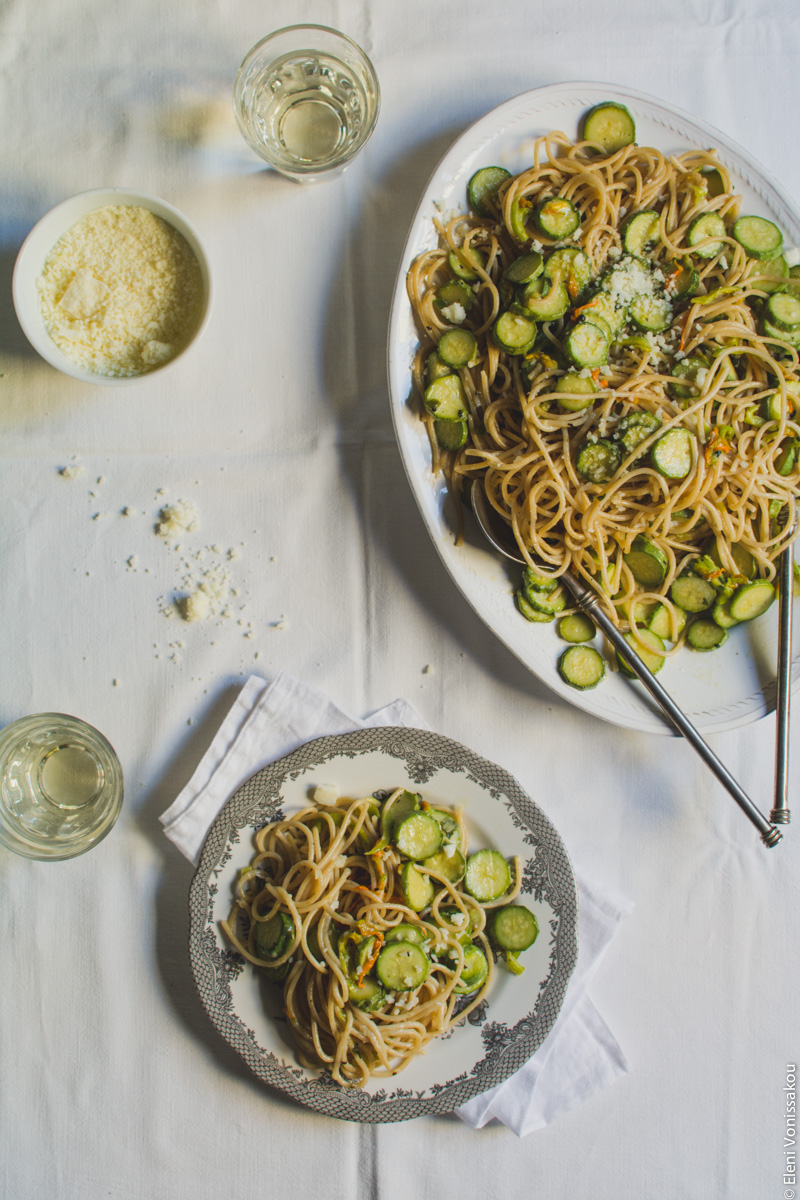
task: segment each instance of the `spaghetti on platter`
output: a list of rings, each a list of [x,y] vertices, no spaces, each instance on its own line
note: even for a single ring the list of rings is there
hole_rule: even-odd
[[[481,1003],[490,985],[499,946],[517,974],[516,953],[534,942],[538,929],[532,912],[513,902],[521,888],[519,866],[515,859],[513,873],[498,851],[482,850],[468,856],[464,822],[458,810],[433,808],[416,795],[399,788],[387,795],[313,804],[289,818],[265,826],[255,836],[256,854],[237,879],[233,909],[222,927],[231,944],[270,981],[283,987],[284,1007],[303,1065],[328,1071],[335,1083],[361,1087],[373,1076],[394,1076]]]
[[[670,640],[680,645],[683,614],[670,593],[677,578],[697,570],[729,601],[734,589],[751,580],[774,581],[777,558],[795,533],[800,460],[799,279],[791,278],[779,232],[770,221],[740,216],[729,173],[711,149],[670,156],[632,142],[613,149],[553,132],[536,140],[531,167],[516,175],[489,167],[482,191],[470,181],[470,211],[437,218],[439,245],[417,256],[407,275],[407,289],[422,339],[412,368],[431,442],[434,470],[444,472],[457,498],[470,480],[479,479],[495,512],[508,524],[530,569],[553,584],[567,568],[594,587],[614,622],[641,638],[641,613],[665,606]]]

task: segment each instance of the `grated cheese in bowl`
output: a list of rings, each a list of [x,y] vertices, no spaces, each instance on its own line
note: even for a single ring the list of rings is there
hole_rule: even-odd
[[[153,197],[114,188],[82,193],[51,210],[30,232],[17,258],[12,287],[15,308],[25,334],[42,357],[62,371],[84,381],[104,384],[125,383],[157,372],[176,359],[199,333],[207,321],[211,297],[210,273],[203,248],[193,228],[177,210]]]

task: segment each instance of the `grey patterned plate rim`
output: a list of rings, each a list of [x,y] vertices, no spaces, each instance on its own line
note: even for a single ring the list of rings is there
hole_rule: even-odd
[[[473,1097],[503,1082],[527,1062],[544,1040],[558,1016],[577,957],[577,891],[569,857],[553,824],[509,772],[449,738],[423,729],[384,726],[317,738],[253,774],[228,799],[209,830],[189,892],[189,957],[199,996],[216,1030],[260,1079],[311,1109],[336,1118],[369,1123],[382,1123],[451,1112]],[[526,972],[518,978],[498,969],[487,1001],[398,1076],[388,1080],[373,1080],[363,1089],[341,1088],[324,1073],[302,1068],[296,1059],[276,1002],[271,1001],[239,954],[227,947],[218,920],[229,911],[236,872],[250,859],[252,833],[265,823],[306,803],[309,789],[322,782],[335,783],[343,794],[366,795],[379,787],[412,786],[437,803],[462,802],[472,847],[475,830],[480,841],[522,858],[524,901],[537,913],[541,934],[526,956]]]
[[[625,728],[672,736],[676,732],[641,686],[612,671],[597,689],[578,691],[563,681],[555,666],[562,644],[553,625],[528,625],[512,601],[519,576],[492,551],[468,519],[464,543],[456,546],[456,522],[450,510],[443,478],[432,475],[429,440],[412,395],[411,365],[419,340],[405,286],[406,270],[417,253],[436,244],[433,216],[443,211],[465,210],[467,178],[480,166],[493,163],[517,172],[528,165],[534,138],[556,128],[576,137],[580,116],[595,103],[615,100],[627,106],[636,120],[637,140],[668,153],[713,146],[732,174],[745,211],[769,217],[782,228],[788,245],[800,246],[800,214],[795,202],[757,161],[729,137],[707,123],[667,103],[628,88],[601,82],[566,82],[533,89],[500,104],[467,128],[455,141],[438,164],[420,198],[399,264],[388,330],[387,365],[394,428],[409,484],[437,553],[458,589],[495,636],[544,684],[572,706]],[[680,654],[666,664],[660,679],[696,726],[705,733],[728,730],[756,720],[774,710],[777,651],[777,606],[761,620],[737,627],[718,655]],[[800,688],[800,637],[794,655],[794,688]]]

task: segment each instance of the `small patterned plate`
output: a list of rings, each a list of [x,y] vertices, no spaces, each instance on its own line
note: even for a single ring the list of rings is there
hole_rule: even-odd
[[[423,730],[391,727],[370,729],[316,739],[252,776],[226,802],[208,835],[190,891],[190,959],[199,994],[215,1028],[261,1079],[314,1110],[342,1119],[378,1123],[453,1111],[469,1099],[503,1082],[520,1068],[540,1046],[556,1020],[577,955],[577,895],[571,866],[559,835],[539,807],[507,772],[448,738]],[[521,859],[523,878],[521,901],[535,912],[541,933],[524,957],[525,973],[517,978],[500,967],[485,1002],[395,1078],[373,1080],[364,1089],[342,1088],[325,1073],[300,1066],[281,1006],[281,991],[266,984],[228,944],[218,924],[230,911],[236,874],[253,856],[253,832],[268,822],[292,814],[308,803],[309,790],[320,784],[334,784],[342,795],[365,796],[376,790],[404,786],[419,792],[433,804],[462,806],[472,851],[486,845]]]

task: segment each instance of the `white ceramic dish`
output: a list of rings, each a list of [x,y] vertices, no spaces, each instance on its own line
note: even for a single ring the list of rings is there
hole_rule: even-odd
[[[453,580],[474,609],[506,646],[539,678],[571,704],[604,719],[632,729],[667,734],[674,732],[643,688],[616,673],[608,676],[598,688],[582,693],[563,683],[555,665],[563,644],[551,625],[530,625],[517,611],[512,598],[520,572],[490,552],[468,513],[465,545],[455,545],[455,523],[442,478],[433,477],[427,434],[417,415],[410,368],[419,340],[406,292],[405,275],[415,256],[437,244],[432,219],[439,211],[465,210],[467,179],[482,165],[501,165],[515,173],[528,165],[533,138],[557,129],[576,139],[580,118],[591,106],[605,100],[618,100],[629,108],[636,121],[638,143],[653,145],[668,153],[715,147],[732,174],[745,211],[771,217],[783,230],[787,245],[800,245],[800,214],[786,194],[749,155],[718,131],[680,111],[637,92],[598,83],[569,83],[546,87],[518,96],[490,112],[461,135],[439,164],[421,198],[400,263],[389,326],[388,367],[393,422],[408,479],[431,538]],[[696,726],[707,734],[752,722],[774,709],[777,644],[777,605],[759,620],[731,630],[728,642],[718,653],[702,655],[686,650],[667,663],[659,677]],[[795,685],[800,684],[800,651],[793,662]]]
[[[209,832],[190,892],[190,957],[196,984],[214,1026],[260,1078],[315,1110],[347,1120],[378,1123],[448,1112],[509,1077],[535,1052],[556,1020],[577,955],[577,896],[572,869],[559,836],[537,805],[505,771],[445,737],[422,730],[388,727],[317,739],[254,775],[228,800]],[[523,957],[525,973],[517,978],[499,965],[486,998],[462,1025],[435,1043],[395,1079],[373,1081],[363,1089],[341,1088],[328,1076],[299,1066],[281,1009],[281,989],[261,983],[257,974],[228,944],[218,925],[230,912],[237,873],[253,855],[252,833],[266,823],[306,807],[311,787],[334,783],[342,795],[362,797],[382,788],[409,787],[434,804],[463,806],[471,851],[487,845],[521,858],[523,878],[521,901],[535,912],[541,933]]]
[[[119,187],[88,190],[64,201],[44,215],[30,231],[19,251],[13,272],[12,293],[15,311],[24,333],[35,350],[56,369],[83,382],[110,386],[134,383],[161,373],[181,358],[202,333],[210,314],[212,295],[212,282],[208,260],[200,238],[194,227],[176,208],[157,197]],[[162,365],[140,375],[121,377],[106,376],[79,366],[66,357],[49,335],[40,310],[37,283],[43,269],[46,257],[63,234],[89,213],[106,206],[136,206],[146,208],[176,229],[186,240],[196,256],[200,269],[203,287],[202,313],[191,341],[178,354]]]

